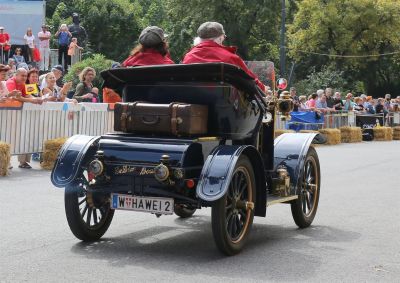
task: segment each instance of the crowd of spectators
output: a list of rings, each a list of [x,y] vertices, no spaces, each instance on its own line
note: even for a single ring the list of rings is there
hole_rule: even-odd
[[[320,89],[308,96],[304,95],[297,96],[296,88],[291,87],[289,92],[294,102],[294,111],[313,111],[321,113],[343,111],[353,111],[359,114],[386,114],[390,112],[400,112],[400,96],[392,97],[391,94],[387,94],[383,97],[377,98],[363,94],[354,97],[352,93],[347,93],[344,97],[340,91],[334,92],[333,88]],[[272,96],[272,91],[267,95]]]
[[[77,54],[76,49],[82,50],[83,48],[79,46],[77,38],[73,37],[66,24],[62,24],[56,33],[53,36],[46,25],[42,25],[42,26],[36,37],[30,27],[23,36],[25,45],[12,46],[12,39],[6,31],[4,27],[0,26],[0,63],[4,65],[7,64],[11,66],[14,64],[16,68],[23,67],[25,66],[20,64],[26,64],[30,67],[34,67],[41,71],[45,72],[50,71],[50,42],[52,38],[56,39],[58,50],[58,65],[62,65],[66,72],[71,64],[71,58]]]

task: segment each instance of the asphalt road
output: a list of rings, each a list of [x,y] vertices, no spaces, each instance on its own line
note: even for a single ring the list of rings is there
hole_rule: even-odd
[[[163,216],[159,218],[147,214],[131,212],[117,212],[109,230],[102,241],[89,244],[81,243],[71,234],[64,215],[63,190],[53,188],[49,179],[49,172],[14,168],[11,177],[0,178],[0,282],[127,282],[162,281],[226,282],[255,281],[373,282],[377,281],[400,282],[400,142],[375,142],[318,147],[322,172],[322,184],[319,208],[312,227],[302,230],[296,228],[288,205],[276,205],[268,208],[267,218],[256,218],[248,243],[243,252],[235,257],[225,257],[216,250],[212,237],[209,208],[198,211],[192,219],[181,220],[174,216]]]

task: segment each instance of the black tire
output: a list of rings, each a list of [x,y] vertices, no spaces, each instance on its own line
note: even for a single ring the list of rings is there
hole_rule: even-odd
[[[320,189],[320,166],[318,157],[317,153],[313,147],[310,147],[307,154],[304,164],[302,172],[301,181],[299,184],[298,199],[291,202],[291,209],[294,221],[299,228],[304,228],[309,227],[312,223],[315,217],[317,210],[319,201]]]
[[[197,208],[191,208],[185,205],[177,204],[175,204],[174,209],[174,213],[181,218],[188,218],[192,216],[195,213],[196,209]]]
[[[65,211],[68,224],[73,234],[79,239],[83,241],[95,241],[100,239],[108,229],[111,223],[115,211],[110,208],[110,204],[107,196],[103,195],[95,195],[87,193],[82,186],[77,185],[75,186],[70,186],[65,188]],[[87,201],[89,197],[90,201]],[[93,203],[97,203],[94,206]]]
[[[219,250],[225,254],[230,256],[238,253],[243,249],[253,222],[254,214],[254,206],[256,195],[255,177],[252,165],[247,156],[240,156],[232,175],[227,193],[220,199],[214,202],[212,206],[212,229],[215,242]],[[251,202],[253,205],[251,208],[247,207],[246,202]]]

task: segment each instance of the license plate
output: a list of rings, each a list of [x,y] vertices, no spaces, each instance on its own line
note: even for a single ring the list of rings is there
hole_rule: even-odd
[[[111,206],[112,209],[121,210],[129,210],[145,212],[151,213],[168,214],[173,214],[174,208],[174,199],[170,198],[148,197],[142,197],[120,194],[111,194],[112,201]]]

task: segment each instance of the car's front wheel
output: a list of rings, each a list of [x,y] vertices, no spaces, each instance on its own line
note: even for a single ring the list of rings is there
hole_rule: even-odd
[[[108,229],[111,223],[115,211],[110,208],[110,204],[109,195],[105,194],[95,194],[86,191],[84,182],[77,182],[79,183],[65,187],[65,209],[67,221],[72,232],[77,238],[83,241],[95,241],[101,238]]]

